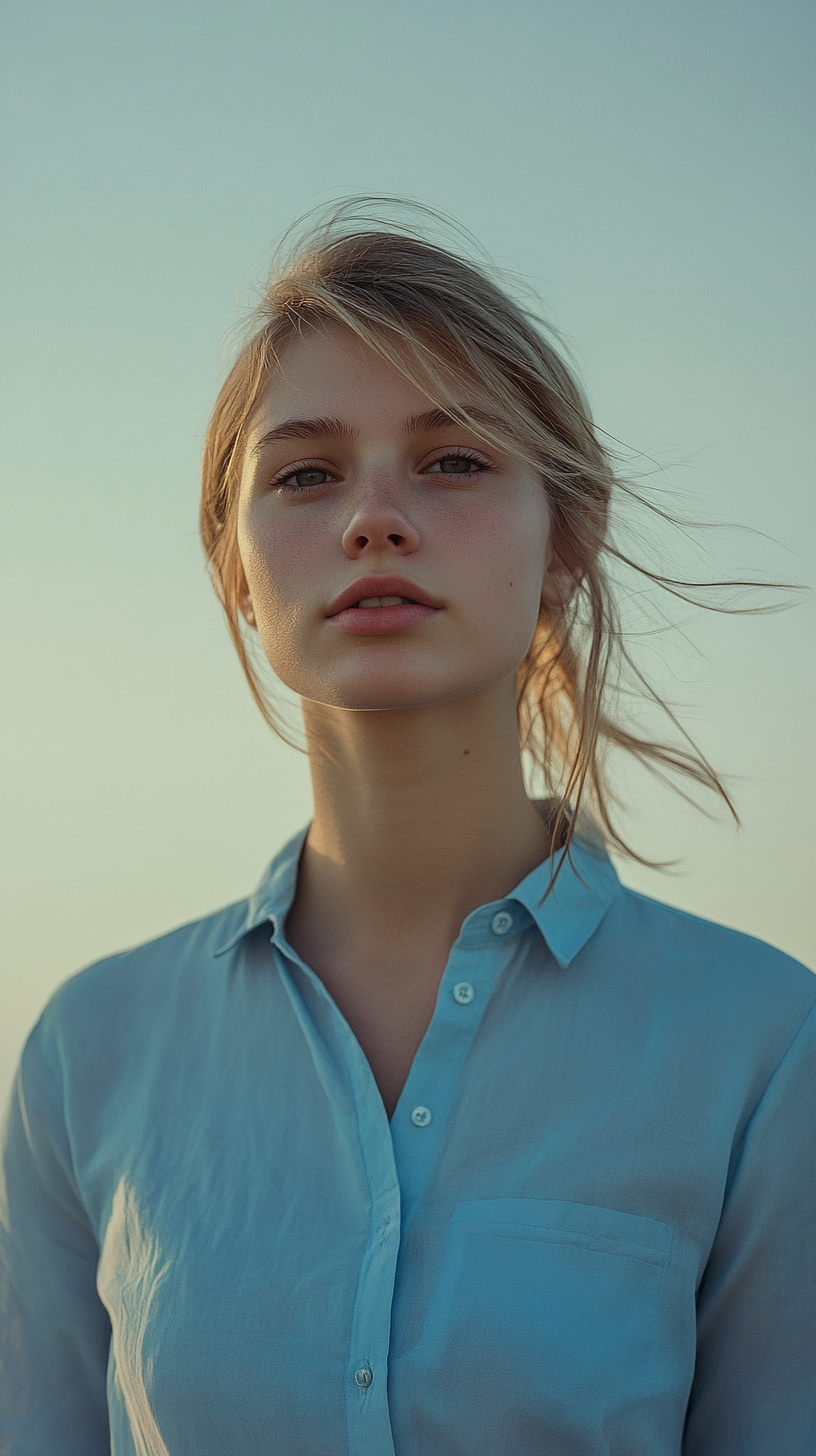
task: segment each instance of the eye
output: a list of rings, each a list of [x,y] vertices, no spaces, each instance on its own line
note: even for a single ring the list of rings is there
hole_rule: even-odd
[[[298,471],[292,476],[287,478],[288,482],[296,484],[299,487],[308,487],[325,484],[328,478],[328,472],[314,469],[306,469]]]
[[[304,462],[293,467],[274,478],[272,484],[277,488],[294,492],[305,492],[325,486],[336,478],[328,469],[316,463]]]
[[[423,473],[436,473],[452,476],[474,476],[488,471],[492,468],[486,459],[472,450],[462,449],[446,453],[436,459]]]
[[[443,459],[439,462],[440,472],[450,474],[466,474],[473,473],[475,466],[475,462],[469,458],[463,457],[448,457]]]

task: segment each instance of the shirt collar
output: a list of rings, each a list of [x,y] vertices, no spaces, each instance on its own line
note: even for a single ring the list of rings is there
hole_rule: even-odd
[[[622,888],[604,847],[599,843],[575,836],[567,854],[563,849],[536,867],[505,899],[518,902],[527,910],[559,965],[566,968],[593,934]],[[285,845],[273,860],[256,889],[246,902],[246,911],[240,926],[231,937],[213,952],[218,957],[233,948],[242,938],[262,924],[272,922],[273,932],[281,929],[294,897],[300,855],[308,830],[308,825]]]
[[[561,850],[535,868],[506,899],[520,902],[531,916],[559,965],[565,969],[591,937],[622,888],[615,870],[602,843],[581,838],[575,835],[567,851]]]
[[[263,923],[272,921],[274,930],[281,928],[294,898],[300,854],[310,826],[307,825],[285,844],[268,867],[255,890],[247,900],[245,917],[235,933],[223,944],[217,947],[213,954],[220,956],[234,947],[243,937]]]

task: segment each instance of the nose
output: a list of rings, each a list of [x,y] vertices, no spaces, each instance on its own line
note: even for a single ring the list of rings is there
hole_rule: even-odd
[[[357,502],[342,538],[343,549],[352,560],[365,554],[391,553],[401,556],[409,555],[418,549],[419,543],[419,532],[406,516],[398,497],[396,484],[372,483],[365,487]]]

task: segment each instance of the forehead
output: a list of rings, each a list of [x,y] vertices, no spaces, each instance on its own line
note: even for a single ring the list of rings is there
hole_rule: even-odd
[[[373,422],[401,423],[404,419],[428,410],[430,401],[451,404],[471,402],[489,409],[489,401],[483,389],[477,389],[452,367],[440,363],[441,388],[439,379],[433,382],[411,361],[411,372],[418,378],[416,384],[350,330],[338,325],[312,329],[290,340],[279,352],[280,366],[266,384],[250,416],[248,436],[249,448],[261,435],[291,417],[334,416],[362,429]]]

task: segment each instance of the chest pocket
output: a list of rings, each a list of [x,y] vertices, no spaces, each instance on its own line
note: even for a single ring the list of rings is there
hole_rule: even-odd
[[[568,1202],[528,1199],[498,1199],[460,1203],[448,1225],[444,1257],[421,1337],[405,1357],[395,1384],[398,1410],[432,1441],[428,1449],[475,1454],[511,1450],[518,1456],[528,1452],[623,1453],[672,1449],[670,1433],[677,1423],[680,1432],[689,1376],[676,1345],[677,1327],[662,1295],[673,1246],[672,1228],[659,1221],[611,1209]]]

